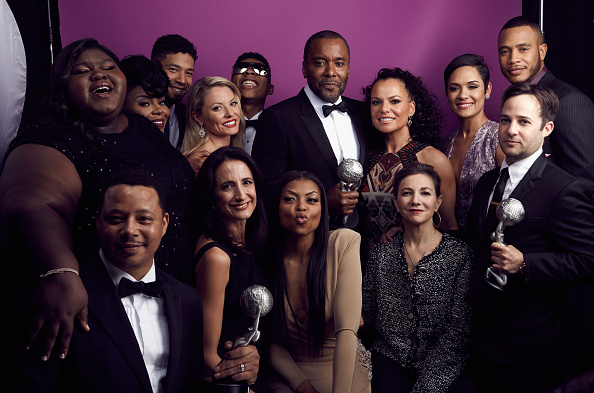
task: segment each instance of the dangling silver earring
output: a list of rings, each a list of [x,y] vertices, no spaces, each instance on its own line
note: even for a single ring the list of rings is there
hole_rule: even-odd
[[[408,126],[409,128],[412,124],[412,115],[409,115]]]
[[[204,129],[203,124],[200,124],[200,128],[198,133],[201,138],[204,138],[206,135],[206,131]]]
[[[431,221],[433,221],[433,225],[436,229],[437,228],[441,225],[442,220],[440,215],[438,211],[437,211],[433,214],[437,214],[439,219],[439,223],[436,225],[434,220]]]

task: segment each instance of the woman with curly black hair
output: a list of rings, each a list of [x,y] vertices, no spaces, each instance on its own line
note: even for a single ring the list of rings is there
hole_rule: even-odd
[[[170,113],[165,100],[165,94],[169,86],[169,80],[159,61],[152,61],[141,55],[135,55],[124,58],[121,62],[121,68],[127,80],[127,88],[126,97],[123,110],[130,113],[137,113],[151,120],[155,126],[164,132]]]
[[[435,96],[428,92],[419,77],[399,68],[384,68],[379,71],[373,83],[363,89],[366,101],[370,105],[371,117],[374,128],[380,133],[382,140],[377,143],[371,155],[370,164],[361,188],[364,201],[368,209],[368,230],[372,243],[390,240],[396,231],[395,222],[396,210],[392,200],[393,194],[393,179],[395,174],[410,163],[419,162],[431,165],[436,169],[442,181],[443,201],[439,210],[441,219],[435,224],[445,231],[458,229],[454,213],[456,187],[453,170],[446,156],[436,148],[440,142],[441,116],[437,108]]]

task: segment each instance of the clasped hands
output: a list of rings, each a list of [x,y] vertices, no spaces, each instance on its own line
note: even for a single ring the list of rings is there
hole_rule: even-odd
[[[524,262],[523,253],[511,245],[504,245],[494,241],[491,245],[491,260],[495,263],[491,266],[501,273],[510,274],[520,273]]]

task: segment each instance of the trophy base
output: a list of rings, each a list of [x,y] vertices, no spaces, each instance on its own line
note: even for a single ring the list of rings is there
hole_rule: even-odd
[[[210,388],[209,393],[248,393],[248,385],[244,382],[240,383],[236,383],[230,382],[231,383],[214,382],[214,381],[210,383]]]

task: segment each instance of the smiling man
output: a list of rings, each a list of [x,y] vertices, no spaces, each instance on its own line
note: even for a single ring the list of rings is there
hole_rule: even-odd
[[[590,188],[594,189],[594,125],[594,105],[590,99],[573,86],[556,78],[546,67],[544,62],[548,49],[539,25],[522,17],[514,17],[504,25],[499,34],[498,40],[499,62],[502,73],[511,83],[526,82],[551,89],[559,97],[559,109],[555,123],[555,132],[545,139],[544,146],[544,151],[548,158],[563,169],[586,183]]]
[[[159,61],[162,65],[170,80],[170,84],[166,96],[170,112],[170,116],[165,129],[165,134],[169,139],[171,144],[179,150],[182,144],[186,125],[186,106],[181,101],[192,85],[195,63],[197,59],[197,52],[195,46],[187,39],[177,34],[170,34],[159,37],[153,46],[151,55],[151,59]]]
[[[233,67],[233,73],[231,81],[237,86],[241,94],[241,104],[243,112],[247,122],[245,131],[243,137],[243,148],[251,155],[253,143],[256,134],[258,121],[259,117],[263,111],[267,96],[273,94],[274,90],[274,86],[271,82],[271,70],[268,62],[266,58],[257,52],[247,52],[240,55],[237,59]]]
[[[586,184],[562,170],[545,157],[542,147],[545,137],[557,131],[554,122],[559,100],[550,89],[520,82],[509,87],[503,94],[498,141],[507,158],[500,167],[484,174],[477,184],[469,217],[472,242],[476,256],[475,277],[466,299],[473,309],[473,324],[477,349],[477,357],[468,362],[476,369],[476,382],[484,384],[478,391],[485,392],[547,392],[572,375],[566,368],[576,359],[572,349],[572,331],[568,314],[567,293],[569,286],[594,282],[594,207],[591,193]],[[490,235],[497,228],[498,220],[493,215],[499,202],[508,198],[515,198],[524,206],[525,214],[520,223],[505,228],[505,244],[491,241]],[[497,284],[487,272],[489,267],[507,276],[507,283],[497,289],[489,283]]]
[[[258,134],[253,145],[252,155],[259,165],[270,188],[281,174],[289,170],[299,170],[312,172],[320,179],[327,193],[329,209],[332,217],[332,227],[345,226],[351,228],[358,224],[358,216],[355,209],[359,195],[357,191],[345,192],[340,191],[337,170],[339,164],[346,158],[358,159],[364,166],[367,158],[367,144],[365,128],[371,122],[362,120],[369,112],[363,103],[342,96],[347,84],[350,71],[350,49],[345,39],[336,32],[325,30],[312,35],[305,44],[302,68],[303,77],[308,80],[306,85],[297,96],[288,99],[265,110],[259,120]],[[343,226],[341,218],[348,214],[349,221]]]

